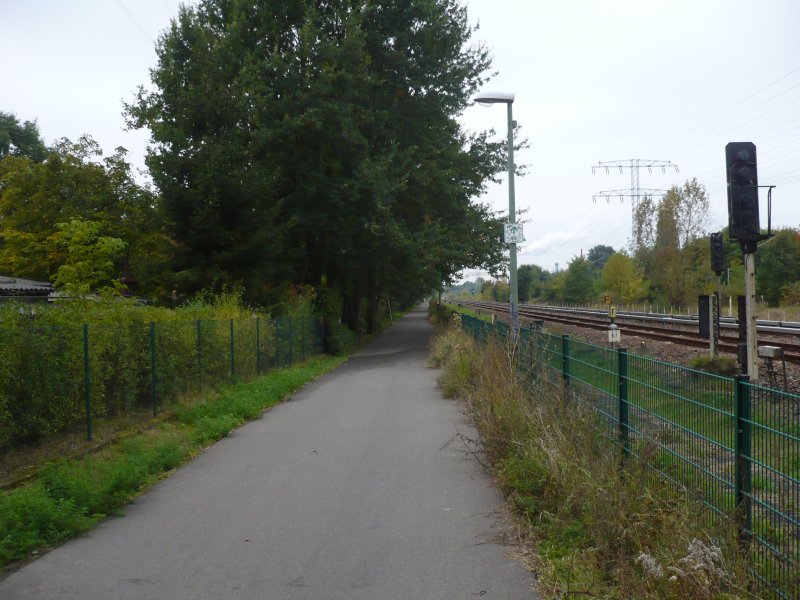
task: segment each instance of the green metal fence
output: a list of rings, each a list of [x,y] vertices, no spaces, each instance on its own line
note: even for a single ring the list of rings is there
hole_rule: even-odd
[[[710,510],[711,516],[724,518],[740,529],[741,537],[752,553],[753,573],[761,583],[760,597],[800,599],[800,395],[751,384],[746,376],[723,377],[631,353],[621,348],[614,349],[543,332],[539,327],[523,328],[517,341],[521,366],[532,371],[530,375],[551,385],[564,386],[571,395],[591,404],[606,435],[620,445],[623,455],[641,458],[675,487],[699,498]],[[462,326],[475,338],[485,342],[491,335],[506,339],[508,326],[499,327],[462,314]]]
[[[164,405],[232,380],[252,378],[273,368],[289,366],[322,351],[324,331],[320,321],[311,317],[277,318],[254,317],[244,319],[92,324],[59,327],[35,325],[5,330],[5,343],[0,349],[0,450],[18,443],[32,443],[84,421],[87,435],[91,440],[95,418],[146,410],[156,414]]]

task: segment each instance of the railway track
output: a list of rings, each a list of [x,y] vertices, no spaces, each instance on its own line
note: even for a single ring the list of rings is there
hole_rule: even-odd
[[[615,321],[622,335],[628,335],[699,348],[708,348],[708,340],[700,337],[697,316],[678,316],[658,315],[650,313],[619,312]],[[600,310],[567,308],[533,305],[521,305],[519,309],[521,321],[541,321],[568,325],[597,330],[608,330],[609,320],[607,312]],[[786,363],[800,364],[800,323],[769,321],[758,321],[759,344],[782,347]],[[736,354],[738,341],[738,325],[735,319],[721,319],[719,346],[721,352]],[[506,303],[479,301],[458,301],[463,305],[508,316],[510,306]]]

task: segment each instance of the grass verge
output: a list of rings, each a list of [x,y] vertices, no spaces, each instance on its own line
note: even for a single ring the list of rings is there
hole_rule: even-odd
[[[537,573],[540,593],[547,598],[752,598],[746,551],[737,543],[734,526],[713,521],[697,500],[666,484],[644,462],[630,458],[622,465],[620,449],[603,435],[601,424],[591,407],[549,383],[545,373],[522,374],[514,367],[513,350],[493,340],[480,348],[458,327],[443,327],[433,342],[430,364],[442,367],[441,384],[446,395],[462,398],[471,410],[495,476],[518,517],[519,540],[530,567]]]
[[[0,494],[0,566],[5,570],[91,528],[98,521],[117,510],[172,470],[245,422],[258,417],[263,410],[278,403],[309,381],[341,364],[347,357],[316,357],[301,365],[273,372],[249,382],[234,384],[192,404],[181,404],[173,407],[168,418],[156,423],[152,428],[77,460],[59,461],[48,466],[28,485]]]

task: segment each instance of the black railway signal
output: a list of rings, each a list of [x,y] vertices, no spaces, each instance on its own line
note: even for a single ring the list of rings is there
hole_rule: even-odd
[[[753,247],[756,241],[764,238],[760,231],[759,216],[756,147],[752,142],[732,142],[726,145],[726,159],[729,223],[729,237]]]
[[[711,269],[715,272],[717,276],[721,275],[724,271],[726,267],[725,262],[725,251],[722,233],[719,232],[710,234],[711,265]]]

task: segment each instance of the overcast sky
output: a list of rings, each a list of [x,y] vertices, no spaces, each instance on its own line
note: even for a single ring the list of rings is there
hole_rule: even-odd
[[[707,187],[711,203],[710,232],[727,223],[724,147],[729,141],[752,141],[757,145],[759,184],[774,184],[773,226],[800,226],[800,0],[558,0],[466,0],[472,23],[481,25],[475,37],[492,49],[497,76],[487,89],[516,93],[514,114],[531,146],[516,158],[529,166],[527,175],[516,180],[516,208],[526,210],[525,243],[520,250],[520,264],[534,263],[552,271],[598,243],[624,248],[630,236],[631,199],[592,200],[599,191],[631,188],[630,170],[591,173],[600,161],[656,160],[676,163],[680,171],[640,170],[641,188],[665,189],[694,177]],[[155,65],[154,41],[177,12],[177,0],[0,0],[0,111],[13,112],[22,120],[36,120],[47,143],[64,136],[74,139],[87,132],[96,139],[107,154],[124,145],[134,165],[141,169],[149,132],[123,132],[122,101],[130,101],[138,84],[149,84],[148,69]],[[494,128],[504,136],[507,119],[503,106],[468,108],[461,120],[470,129]],[[482,199],[500,210],[509,206],[505,180]],[[766,193],[762,193],[762,226],[766,223]]]

